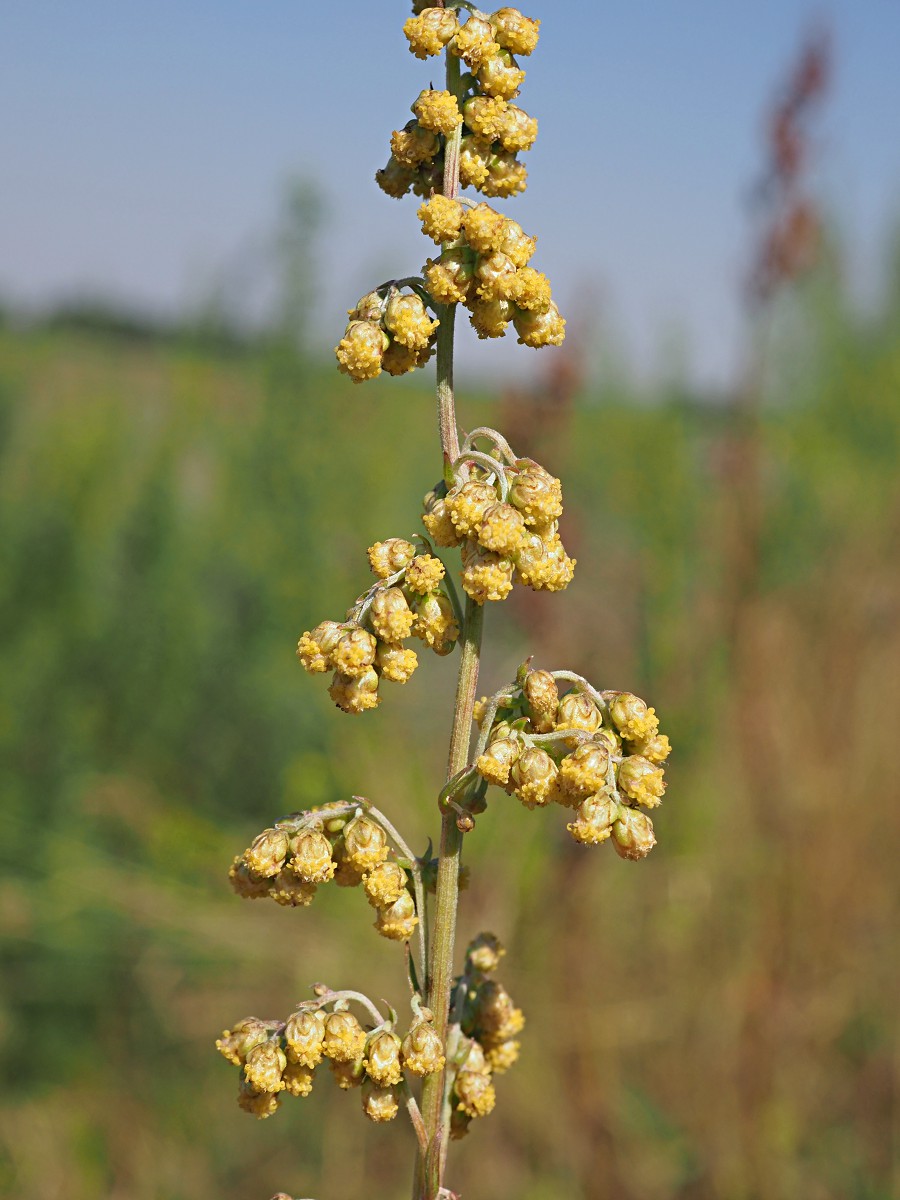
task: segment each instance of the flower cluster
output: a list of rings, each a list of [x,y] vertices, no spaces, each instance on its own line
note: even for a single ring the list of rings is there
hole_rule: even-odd
[[[528,173],[517,154],[531,149],[537,137],[537,121],[512,102],[526,76],[513,56],[529,56],[537,45],[539,21],[530,20],[515,8],[502,8],[489,15],[474,13],[461,25],[457,13],[450,8],[425,7],[405,22],[404,29],[412,53],[422,60],[445,51],[461,59],[469,70],[461,79],[459,94],[431,89],[423,91],[411,107],[415,119],[391,136],[391,156],[386,167],[375,175],[380,187],[390,196],[401,197],[411,190],[424,197],[441,187],[446,139],[460,127],[460,182],[490,196],[506,197],[524,191]]]
[[[663,765],[670,753],[669,739],[660,732],[654,709],[632,693],[609,691],[600,693],[567,672],[526,671],[519,685],[493,699],[480,701],[475,715],[483,729],[473,770],[482,778],[514,795],[528,808],[542,807],[553,802],[575,810],[574,818],[566,827],[576,841],[591,845],[610,839],[621,858],[643,859],[656,843],[651,820],[639,809],[659,806],[665,790]],[[560,697],[557,678],[576,678],[575,687]]]
[[[320,884],[331,881],[349,887],[361,885],[376,914],[374,926],[381,935],[392,940],[409,941],[419,921],[410,876],[416,864],[395,851],[382,824],[374,816],[352,803],[330,805],[289,816],[262,832],[233,863],[228,877],[239,896],[251,899],[268,897],[285,906],[309,906]]]
[[[445,569],[439,558],[427,552],[417,554],[413,544],[401,538],[392,538],[368,548],[369,563],[378,580],[348,612],[345,622],[325,621],[300,637],[296,655],[306,671],[312,674],[335,671],[328,691],[337,706],[347,713],[359,713],[378,706],[380,680],[405,684],[419,664],[415,651],[403,644],[411,637],[417,637],[439,655],[450,654],[459,636],[459,626],[451,601],[443,587]]]
[[[479,603],[506,599],[516,580],[535,590],[562,591],[572,579],[576,562],[567,555],[558,531],[558,520],[563,511],[560,481],[531,459],[518,459],[498,433],[485,430],[469,436],[457,461],[452,467],[452,485],[443,482],[425,497],[423,523],[436,544],[442,547],[462,546],[462,583],[467,595]],[[497,457],[468,448],[476,436],[488,437],[495,442]]]
[[[493,1076],[504,1073],[517,1061],[520,1047],[516,1038],[524,1026],[524,1015],[515,1005],[503,985],[491,977],[505,951],[495,935],[483,933],[468,945],[464,973],[454,983],[458,1020],[450,1044],[450,1101],[452,1109],[451,1136],[459,1138],[467,1133],[472,1120],[487,1115],[493,1110],[496,1100]]]
[[[349,321],[343,337],[335,350],[339,369],[357,383],[377,377],[383,370],[394,376],[402,375],[426,364],[432,354],[438,321],[430,319],[422,298],[416,291],[403,292],[396,284],[390,283],[361,297],[354,309],[348,310]]]
[[[416,1009],[407,1035],[402,1040],[389,1021],[364,1028],[349,1008],[348,998],[358,998],[354,993],[329,993],[325,988],[319,1000],[304,1003],[284,1022],[246,1018],[222,1033],[215,1046],[224,1057],[242,1070],[237,1101],[242,1109],[264,1119],[276,1112],[285,1094],[304,1098],[312,1092],[316,1068],[327,1059],[338,1086],[344,1090],[360,1087],[364,1114],[375,1123],[394,1119],[408,1087],[403,1072],[419,1077],[442,1070],[445,1062],[444,1048],[426,1010]]]
[[[519,343],[534,348],[563,343],[566,324],[552,298],[550,283],[546,276],[527,265],[535,251],[536,239],[525,234],[521,226],[484,202],[471,206],[436,193],[423,203],[418,211],[424,233],[443,248],[437,259],[428,259],[423,268],[425,287],[436,304],[462,303],[470,310],[470,322],[480,339],[502,337],[510,321],[515,325]]]

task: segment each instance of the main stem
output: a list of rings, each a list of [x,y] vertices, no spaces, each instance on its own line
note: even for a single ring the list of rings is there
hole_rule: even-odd
[[[434,1027],[446,1045],[453,970],[462,836],[451,811],[442,816],[435,902],[433,907],[427,1003],[434,1015]],[[468,598],[460,637],[461,651],[447,768],[447,780],[467,766],[480,659],[484,608]],[[417,1157],[413,1200],[435,1200],[442,1185],[449,1135],[449,1113],[444,1104],[445,1074],[427,1075],[422,1092],[422,1115],[426,1131],[428,1150]],[[454,305],[439,308],[440,323],[437,335],[437,398],[439,431],[444,458],[452,462],[460,455],[453,386]],[[445,154],[444,196],[455,197],[459,187],[459,160],[460,128],[447,139]],[[459,88],[459,59],[447,54],[447,88],[455,94]]]

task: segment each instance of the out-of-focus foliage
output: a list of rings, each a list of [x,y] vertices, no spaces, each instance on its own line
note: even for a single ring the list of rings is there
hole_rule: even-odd
[[[380,711],[355,720],[336,712],[293,660],[298,633],[343,611],[367,582],[366,544],[415,531],[421,497],[440,475],[431,398],[418,381],[360,389],[277,348],[212,354],[192,344],[7,327],[0,332],[0,857],[0,1033],[6,1086],[0,1098],[0,1190],[40,1200],[262,1198],[279,1189],[319,1196],[405,1195],[412,1145],[407,1131],[371,1127],[328,1079],[262,1124],[239,1112],[212,1037],[239,1016],[283,1014],[319,978],[405,1003],[401,951],[376,936],[359,895],[326,888],[308,911],[237,901],[224,878],[229,862],[255,831],[285,811],[361,791],[372,796],[422,849],[434,829],[456,659],[425,661],[409,687],[387,692]],[[676,394],[637,406],[626,396],[582,395],[540,458],[563,477],[579,570],[569,591],[489,613],[484,691],[509,678],[524,654],[651,697],[676,748],[654,855],[639,866],[570,843],[562,813],[530,812],[498,794],[467,843],[474,883],[463,897],[461,937],[478,932],[485,914],[508,945],[508,984],[529,1015],[518,1078],[500,1082],[498,1111],[458,1149],[453,1181],[465,1195],[652,1200],[789,1196],[875,1200],[897,1194],[900,1169],[890,1131],[900,1080],[894,1027],[899,970],[888,949],[897,911],[898,781],[890,732],[900,719],[900,482],[900,287],[863,320],[833,278],[791,303],[769,361],[759,425]],[[463,424],[497,418],[491,399],[462,397]],[[528,450],[529,414],[524,408],[504,432]],[[745,492],[746,455],[759,467]]]

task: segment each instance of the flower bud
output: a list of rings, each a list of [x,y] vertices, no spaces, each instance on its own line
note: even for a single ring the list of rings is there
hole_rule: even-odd
[[[410,609],[402,589],[395,586],[376,592],[369,610],[369,621],[376,635],[385,642],[398,643],[409,637],[414,621],[414,614]]]
[[[415,351],[427,349],[432,336],[440,323],[436,320],[431,320],[419,295],[415,293],[405,294],[393,289],[387,303],[384,316],[384,326],[391,334],[395,341]]]
[[[411,108],[422,127],[435,133],[449,137],[462,122],[462,118],[456,98],[450,91],[427,89],[421,92]]]
[[[403,1063],[414,1075],[423,1076],[435,1073],[443,1069],[445,1062],[444,1048],[438,1033],[428,1021],[418,1019],[411,1027],[402,1044]]]
[[[252,899],[263,898],[269,895],[270,882],[268,878],[260,877],[251,871],[244,860],[242,855],[235,858],[229,871],[229,880],[233,889],[240,898]]]
[[[480,481],[472,480],[454,486],[448,493],[445,500],[446,509],[454,526],[459,534],[473,536],[489,507],[498,501],[497,492],[494,486]]]
[[[410,50],[417,58],[422,59],[439,54],[456,33],[459,27],[457,14],[454,10],[434,7],[425,8],[416,16],[407,19],[403,27],[403,32],[410,44]]]
[[[496,54],[484,55],[475,73],[482,90],[486,95],[510,100],[516,96],[525,77],[525,71],[520,69],[510,53],[501,49]]]
[[[387,906],[381,906],[376,909],[376,919],[374,926],[378,933],[391,940],[400,941],[408,941],[412,936],[419,919],[415,911],[415,904],[412,897],[408,891],[404,891],[395,902]]]
[[[238,1104],[241,1109],[261,1119],[271,1116],[279,1108],[281,1101],[281,1093],[272,1093],[256,1090],[245,1078],[241,1078],[238,1093]]]
[[[397,901],[407,889],[407,874],[396,862],[386,861],[379,864],[366,873],[363,881],[366,894],[370,904],[376,907],[387,907]]]
[[[602,714],[594,701],[585,693],[573,691],[566,694],[560,701],[557,711],[556,730],[577,730],[594,734],[602,725]],[[572,747],[578,745],[578,740],[572,740]]]
[[[428,554],[416,555],[408,567],[403,581],[411,591],[419,595],[425,595],[435,590],[444,576],[445,572],[444,566],[440,559]]]
[[[629,692],[618,693],[610,702],[609,709],[612,722],[626,740],[638,742],[654,738],[658,731],[658,721],[653,708],[649,708],[641,698]]]
[[[501,299],[487,300],[479,299],[470,304],[470,323],[480,339],[497,338],[503,336],[514,311],[514,307],[509,300]]]
[[[374,574],[380,578],[384,579],[405,568],[415,556],[415,548],[410,542],[400,538],[391,538],[383,542],[376,542],[373,546],[369,547],[367,552],[370,565]]]
[[[401,130],[393,131],[390,141],[392,156],[402,165],[412,168],[431,161],[440,149],[439,135],[425,128],[415,121],[411,121]]]
[[[578,803],[582,800],[599,792],[606,787],[609,763],[609,752],[607,746],[592,742],[579,744],[560,764],[560,781],[562,789],[570,803]]]
[[[505,223],[504,235],[499,248],[514,264],[518,268],[524,268],[533,256],[536,246],[536,238],[526,236],[520,225],[515,221],[507,219]]]
[[[489,18],[494,31],[494,37],[501,46],[515,54],[530,55],[538,44],[540,20],[527,19],[517,8],[507,7],[495,11]]]
[[[452,52],[463,59],[472,70],[476,70],[485,59],[499,52],[501,46],[495,40],[493,27],[487,19],[471,15],[457,33],[451,47]]]
[[[335,667],[340,674],[352,678],[362,675],[374,664],[376,648],[376,639],[372,634],[355,624],[349,624],[343,631],[337,641],[332,654]]]
[[[632,800],[646,807],[651,808],[658,806],[665,791],[664,774],[663,770],[640,755],[632,755],[624,759],[618,767],[617,780],[619,788]]]
[[[499,250],[505,231],[506,218],[486,203],[482,202],[471,209],[467,209],[463,217],[462,224],[466,239],[471,247],[483,255],[488,255],[495,251]]]
[[[369,870],[385,860],[388,855],[387,837],[382,827],[366,814],[360,814],[352,819],[343,831],[344,857],[364,870]]]
[[[527,189],[527,168],[512,154],[506,151],[491,152],[488,162],[487,177],[480,186],[482,193],[491,197],[508,197],[516,195]]]
[[[463,115],[465,123],[475,136],[487,143],[497,140],[503,127],[504,119],[508,106],[506,100],[477,95],[466,100],[463,106]]]
[[[474,1000],[473,1013],[476,1029],[497,1041],[509,1040],[524,1029],[525,1020],[521,1009],[517,1008],[503,985],[494,979],[485,979],[477,987]],[[470,1057],[464,1065],[469,1069],[474,1069],[474,1064]]]
[[[468,946],[466,952],[467,971],[474,970],[485,974],[493,972],[506,952],[498,938],[491,933],[483,932],[476,937]]]
[[[303,829],[289,842],[292,858],[288,868],[308,883],[323,883],[333,878],[335,867],[331,854],[331,844],[325,834],[313,829]]]
[[[665,762],[671,753],[671,745],[668,737],[663,734],[658,734],[646,740],[634,743],[634,750],[653,764],[661,764]]]
[[[323,1059],[323,1043],[325,1028],[325,1014],[321,1011],[312,1011],[306,1010],[293,1013],[286,1022],[284,1033],[288,1059],[294,1063],[313,1068]]]
[[[344,336],[335,349],[339,370],[350,377],[355,382],[360,382],[377,377],[381,371],[381,359],[388,346],[388,338],[379,325],[366,321],[351,321],[346,328]]]
[[[561,316],[555,304],[551,301],[547,309],[541,312],[521,311],[514,319],[515,327],[519,335],[518,342],[536,349],[546,345],[561,345],[565,337],[565,320]]]
[[[341,625],[333,621],[326,621],[321,623],[310,632],[304,632],[298,643],[297,656],[306,671],[311,674],[320,673],[333,668],[332,652],[341,634]]]
[[[405,345],[400,341],[392,339],[382,359],[382,370],[394,377],[398,377],[424,366],[430,359],[436,344],[432,336],[427,342],[413,346]]]
[[[313,1086],[314,1070],[307,1066],[292,1062],[288,1062],[283,1075],[284,1090],[289,1094],[296,1097],[306,1097],[310,1095]]]
[[[381,642],[378,647],[375,666],[381,678],[402,684],[407,682],[415,670],[418,664],[418,659],[414,650]]]
[[[459,629],[449,598],[442,593],[435,593],[418,599],[414,604],[416,620],[412,630],[414,635],[440,654],[447,653],[459,638]]]
[[[495,137],[500,143],[504,150],[510,153],[529,150],[534,145],[538,131],[538,124],[536,119],[528,115],[524,110],[513,104],[508,104],[495,125],[496,131]]]
[[[326,1057],[339,1062],[346,1062],[358,1059],[363,1055],[366,1041],[366,1035],[354,1014],[344,1010],[337,1010],[326,1016],[323,1036],[322,1051]]]
[[[502,299],[510,299],[517,272],[511,260],[499,250],[478,258],[475,269],[475,277],[477,284],[477,295],[485,300]]]
[[[475,137],[463,137],[461,141],[459,165],[461,186],[481,188],[489,178],[490,165],[493,157],[493,151],[490,144]]]
[[[575,840],[583,844],[598,844],[609,838],[613,824],[618,819],[619,807],[605,791],[582,800],[577,809],[575,820],[567,825],[567,829]]]
[[[386,166],[375,173],[375,181],[384,193],[393,198],[401,198],[409,192],[416,177],[416,170],[400,163],[391,155]]]
[[[422,223],[423,233],[437,244],[454,240],[460,236],[463,213],[463,207],[458,200],[447,198],[440,194],[436,194],[427,200],[419,207],[417,214]]]
[[[438,260],[427,259],[423,269],[426,289],[436,303],[449,304],[465,302],[473,288],[474,274],[474,265],[470,251],[464,248],[453,248],[443,252]]]
[[[390,1087],[378,1087],[367,1078],[362,1085],[362,1104],[364,1114],[374,1122],[379,1123],[391,1120],[396,1116],[399,1110],[399,1106],[394,1089]]]
[[[561,483],[541,466],[529,460],[523,460],[523,465],[512,477],[509,494],[509,502],[521,511],[528,526],[541,525],[557,520],[563,511]]]
[[[237,1023],[233,1029],[225,1030],[215,1044],[216,1048],[227,1060],[235,1065],[243,1065],[250,1050],[267,1041],[270,1035],[270,1024],[253,1017],[249,1017]]]
[[[421,198],[426,199],[437,189],[443,188],[444,155],[442,150],[434,159],[420,165],[415,171],[412,184],[412,193]]]
[[[492,1111],[496,1102],[496,1094],[489,1075],[462,1069],[455,1079],[454,1089],[457,1100],[457,1107],[467,1115],[473,1118],[483,1117]]]
[[[373,290],[361,298],[353,309],[347,312],[351,320],[366,321],[377,324],[381,322],[387,298],[378,291]]]
[[[651,819],[637,809],[619,806],[619,819],[615,821],[612,831],[612,843],[619,856],[626,859],[637,860],[644,858],[649,854],[656,842]]]
[[[524,750],[513,765],[510,774],[510,782],[515,785],[515,795],[529,809],[547,804],[556,797],[558,786],[557,781],[559,770],[555,762],[545,750],[535,747],[529,747]]]
[[[335,843],[334,856],[337,862],[337,867],[335,872],[334,881],[339,887],[353,887],[361,884],[367,868],[361,867],[347,857],[343,836]]]
[[[244,853],[244,862],[251,872],[258,877],[270,878],[278,874],[284,864],[288,852],[289,840],[287,833],[283,829],[271,828],[265,830],[256,836],[251,845]]]
[[[487,508],[475,534],[479,544],[486,549],[504,556],[511,556],[518,548],[525,536],[525,523],[521,513],[510,504],[497,502]]]
[[[331,1061],[330,1066],[331,1071],[339,1087],[343,1090],[349,1090],[362,1084],[365,1078],[365,1069],[362,1057],[347,1061]]]
[[[550,285],[546,276],[530,267],[524,267],[517,270],[513,281],[510,287],[510,297],[520,309],[526,309],[539,313],[544,313],[548,311],[552,302]]]
[[[315,884],[311,884],[297,876],[292,870],[284,869],[271,881],[268,894],[278,904],[287,907],[305,907],[311,904],[317,889]]]
[[[422,520],[429,535],[437,546],[445,548],[455,547],[461,543],[462,537],[456,530],[446,506],[445,498],[430,491],[424,498],[424,506],[425,510]]]
[[[511,768],[523,751],[523,743],[515,734],[492,739],[487,746],[485,751],[476,761],[475,766],[478,773],[489,782],[505,787],[509,780]]]
[[[468,1044],[464,1043],[455,1056],[455,1060],[460,1070],[465,1070],[475,1073],[490,1075],[490,1071],[484,1050],[479,1041],[473,1038],[468,1040]]]
[[[282,1074],[287,1064],[286,1056],[276,1041],[266,1041],[255,1046],[248,1051],[245,1059],[244,1076],[251,1087],[260,1092],[276,1093],[283,1089]]]
[[[503,601],[512,589],[513,563],[511,559],[483,550],[474,541],[468,541],[463,549],[463,569],[461,573],[462,585],[467,595],[477,603],[483,604],[489,601]]]
[[[402,1078],[401,1055],[401,1039],[394,1032],[382,1030],[371,1033],[367,1043],[364,1064],[369,1077],[382,1088],[398,1084]]]
[[[559,698],[557,683],[551,673],[543,670],[529,670],[526,676],[523,689],[525,698],[529,707],[531,724],[536,732],[545,733],[554,730]]]
[[[378,693],[378,676],[375,670],[370,667],[356,677],[352,677],[336,672],[329,688],[329,694],[337,706],[345,712],[354,714],[376,708],[380,700]]]
[[[512,1038],[487,1045],[486,1054],[487,1063],[493,1073],[502,1074],[515,1064],[519,1057],[520,1047],[520,1042]]]

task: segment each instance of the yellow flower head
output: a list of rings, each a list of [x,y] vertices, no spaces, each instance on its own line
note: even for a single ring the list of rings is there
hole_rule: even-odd
[[[607,794],[602,793],[585,798],[576,810],[575,820],[567,825],[567,829],[575,840],[583,844],[599,844],[608,839],[619,814],[619,806]]]
[[[498,139],[504,126],[504,119],[508,106],[507,101],[499,98],[477,95],[465,101],[463,108],[463,114],[466,126],[479,138],[485,142],[490,143]]]
[[[440,149],[439,135],[430,130],[426,129],[415,121],[411,121],[401,130],[392,132],[390,144],[392,155],[403,166],[414,168],[431,161]]]
[[[463,120],[456,98],[450,91],[427,89],[421,92],[412,106],[412,110],[423,128],[448,137]]]
[[[455,240],[459,236],[463,217],[463,207],[457,200],[448,198],[436,193],[420,206],[417,214],[422,223],[423,232],[436,243]]]
[[[354,382],[360,382],[377,377],[381,371],[381,359],[388,345],[388,338],[379,325],[366,321],[351,321],[335,351],[340,372],[348,375]]]
[[[369,547],[367,553],[371,569],[376,576],[385,579],[406,567],[415,556],[415,548],[410,542],[400,538],[390,538],[383,542],[376,542],[373,546]]]
[[[405,582],[410,590],[420,595],[424,595],[435,590],[445,574],[443,563],[436,557],[428,554],[422,554],[415,557],[406,569]]]
[[[514,565],[512,560],[482,549],[474,541],[468,541],[463,550],[463,569],[461,573],[462,585],[468,596],[479,604],[504,600],[512,590]]]
[[[533,20],[526,17],[516,8],[506,7],[495,11],[489,18],[494,31],[494,36],[500,45],[513,53],[528,57],[538,44],[540,20]]]
[[[525,77],[525,71],[519,69],[513,57],[508,51],[498,48],[498,53],[486,54],[482,59],[475,73],[480,87],[486,95],[510,100],[516,96]]]
[[[506,218],[486,203],[482,202],[472,208],[467,209],[463,217],[462,224],[468,244],[481,254],[488,254],[500,248],[505,232]]]
[[[325,1020],[322,1047],[323,1055],[335,1061],[352,1061],[361,1057],[364,1051],[367,1036],[355,1016],[351,1012],[338,1010],[328,1015]]]
[[[470,305],[470,323],[480,339],[484,339],[502,337],[515,311],[511,302],[500,298],[491,300],[478,299]]]
[[[617,774],[618,787],[634,801],[649,808],[658,806],[665,791],[664,774],[663,769],[639,755],[632,755],[624,759],[619,766]]]
[[[453,52],[463,59],[472,70],[477,70],[486,59],[497,54],[502,47],[495,39],[494,30],[490,22],[482,17],[470,16],[456,35],[451,48]]]
[[[403,31],[410,44],[410,50],[417,58],[422,59],[440,54],[449,41],[453,38],[459,27],[457,15],[453,9],[435,8],[425,8],[418,15],[405,20]]]
[[[550,302],[548,309],[544,312],[522,311],[513,320],[519,336],[518,343],[534,348],[540,348],[546,345],[561,345],[565,337],[565,319],[561,316],[554,302]]]
[[[418,660],[415,650],[382,642],[379,646],[376,655],[376,669],[380,677],[389,681],[403,684],[407,682],[418,666]]]
[[[416,1075],[422,1076],[440,1071],[445,1064],[444,1048],[439,1036],[431,1024],[424,1020],[418,1020],[413,1024],[402,1045],[403,1062],[407,1069]]]
[[[523,515],[510,504],[497,502],[487,508],[477,529],[476,536],[479,545],[502,556],[512,556],[525,539],[526,529]]]
[[[369,609],[369,621],[377,637],[388,643],[399,643],[410,636],[415,617],[408,604],[401,588],[395,586],[377,592]]]
[[[363,1111],[367,1118],[377,1123],[389,1121],[395,1118],[399,1110],[399,1104],[394,1091],[392,1087],[379,1087],[370,1080],[366,1079],[363,1084],[362,1091],[362,1101]]]
[[[380,701],[378,690],[379,676],[372,666],[353,678],[336,671],[329,689],[329,694],[336,705],[347,713],[356,714],[376,708]]]
[[[325,1014],[320,1011],[304,1011],[292,1013],[285,1026],[284,1034],[288,1058],[294,1063],[313,1068],[322,1060],[325,1025]]]
[[[550,283],[546,276],[530,267],[524,267],[517,270],[515,278],[510,290],[511,298],[518,307],[538,313],[545,313],[549,310],[552,300]]]

